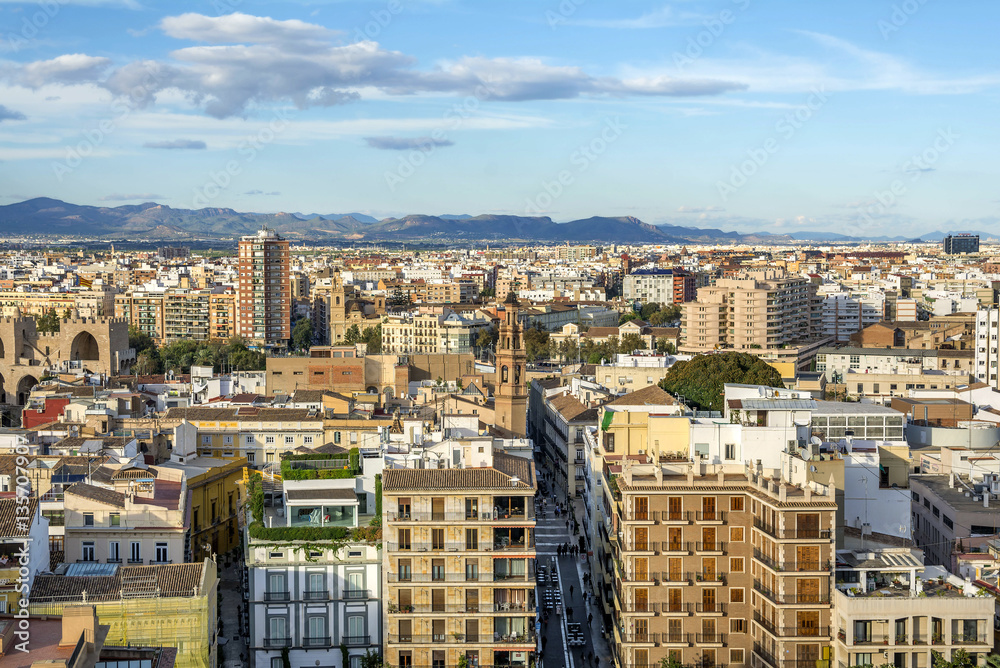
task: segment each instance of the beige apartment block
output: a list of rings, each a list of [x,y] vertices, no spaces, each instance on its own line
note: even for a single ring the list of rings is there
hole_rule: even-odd
[[[537,486],[532,460],[495,452],[488,467],[459,469],[385,469],[383,476],[383,578],[385,630],[383,661],[392,666],[456,666],[463,655],[471,666],[506,666],[524,668],[534,665],[536,600],[535,595],[535,521],[533,499]]]
[[[683,665],[771,668],[814,665],[829,658],[833,545],[836,500],[831,489],[815,484],[800,487],[751,468],[684,463],[670,464],[636,464],[631,460],[606,458],[603,476],[611,512],[610,530],[600,544],[598,565],[611,598],[613,660],[616,668],[657,665],[670,656]]]
[[[188,530],[187,521],[188,489],[183,471],[154,467],[125,467],[114,470],[103,468],[91,477],[102,484],[77,483],[66,489],[64,501],[66,561],[70,563],[147,564],[183,563],[185,559],[185,540]]]
[[[726,348],[744,351],[773,349],[812,338],[814,334],[815,287],[805,277],[787,276],[775,269],[749,273],[737,278],[719,279],[715,285],[699,288],[697,300],[683,304],[681,340],[683,352],[700,352]]]

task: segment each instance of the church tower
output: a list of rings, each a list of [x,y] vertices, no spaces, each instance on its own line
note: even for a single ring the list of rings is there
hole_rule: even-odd
[[[332,286],[329,309],[329,321],[330,341],[331,345],[341,345],[347,329],[347,297],[342,275],[338,266],[334,270],[331,282]]]
[[[526,386],[526,356],[524,348],[523,331],[518,319],[520,304],[515,293],[511,291],[504,302],[505,308],[499,331],[495,361],[496,369],[494,383],[495,405],[495,425],[508,436],[522,438],[526,436],[526,417],[528,396]]]

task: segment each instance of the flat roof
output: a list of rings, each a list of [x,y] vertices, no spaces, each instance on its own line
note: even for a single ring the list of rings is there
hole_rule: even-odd
[[[966,488],[956,481],[956,488],[949,487],[949,474],[911,474],[909,478],[911,490],[915,483],[922,485],[932,492],[956,511],[969,512],[980,512],[991,515],[994,519],[994,523],[1000,528],[1000,522],[996,521],[1000,516],[1000,510],[996,506],[984,507],[982,501],[974,501],[974,495],[965,496]]]
[[[285,494],[289,501],[335,500],[351,502],[357,505],[358,501],[356,493],[353,489],[341,488],[311,489],[286,489]]]

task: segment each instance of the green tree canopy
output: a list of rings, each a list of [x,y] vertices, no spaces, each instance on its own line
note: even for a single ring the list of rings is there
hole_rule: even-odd
[[[44,316],[36,318],[36,331],[43,333],[54,333],[60,331],[61,321],[54,308],[49,310]]]
[[[310,318],[301,318],[296,324],[292,332],[292,347],[304,351],[308,350],[312,343],[312,326]]]
[[[658,384],[661,388],[675,395],[682,395],[689,401],[702,409],[719,411],[723,410],[724,384],[729,383],[754,384],[780,388],[784,387],[780,374],[776,369],[754,355],[732,351],[716,354],[697,355],[689,361],[680,361],[671,366],[666,375]]]
[[[529,362],[533,362],[538,359],[547,356],[548,352],[549,337],[549,333],[536,327],[532,327],[524,330],[524,337],[526,357]]]
[[[626,322],[637,319],[639,318],[639,314],[633,311],[628,311],[621,315],[619,321],[619,325],[625,324]]]
[[[624,353],[630,353],[636,350],[644,350],[648,348],[646,341],[638,334],[634,333],[630,333],[621,337],[619,344],[620,351]]]

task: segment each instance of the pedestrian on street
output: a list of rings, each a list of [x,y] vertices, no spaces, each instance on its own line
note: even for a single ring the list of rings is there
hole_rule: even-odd
[[[572,584],[569,589],[570,595],[570,597],[572,597],[574,592],[574,587]]]
[[[590,613],[588,615],[588,625],[589,627],[592,623],[593,619],[593,615],[594,614]]]

